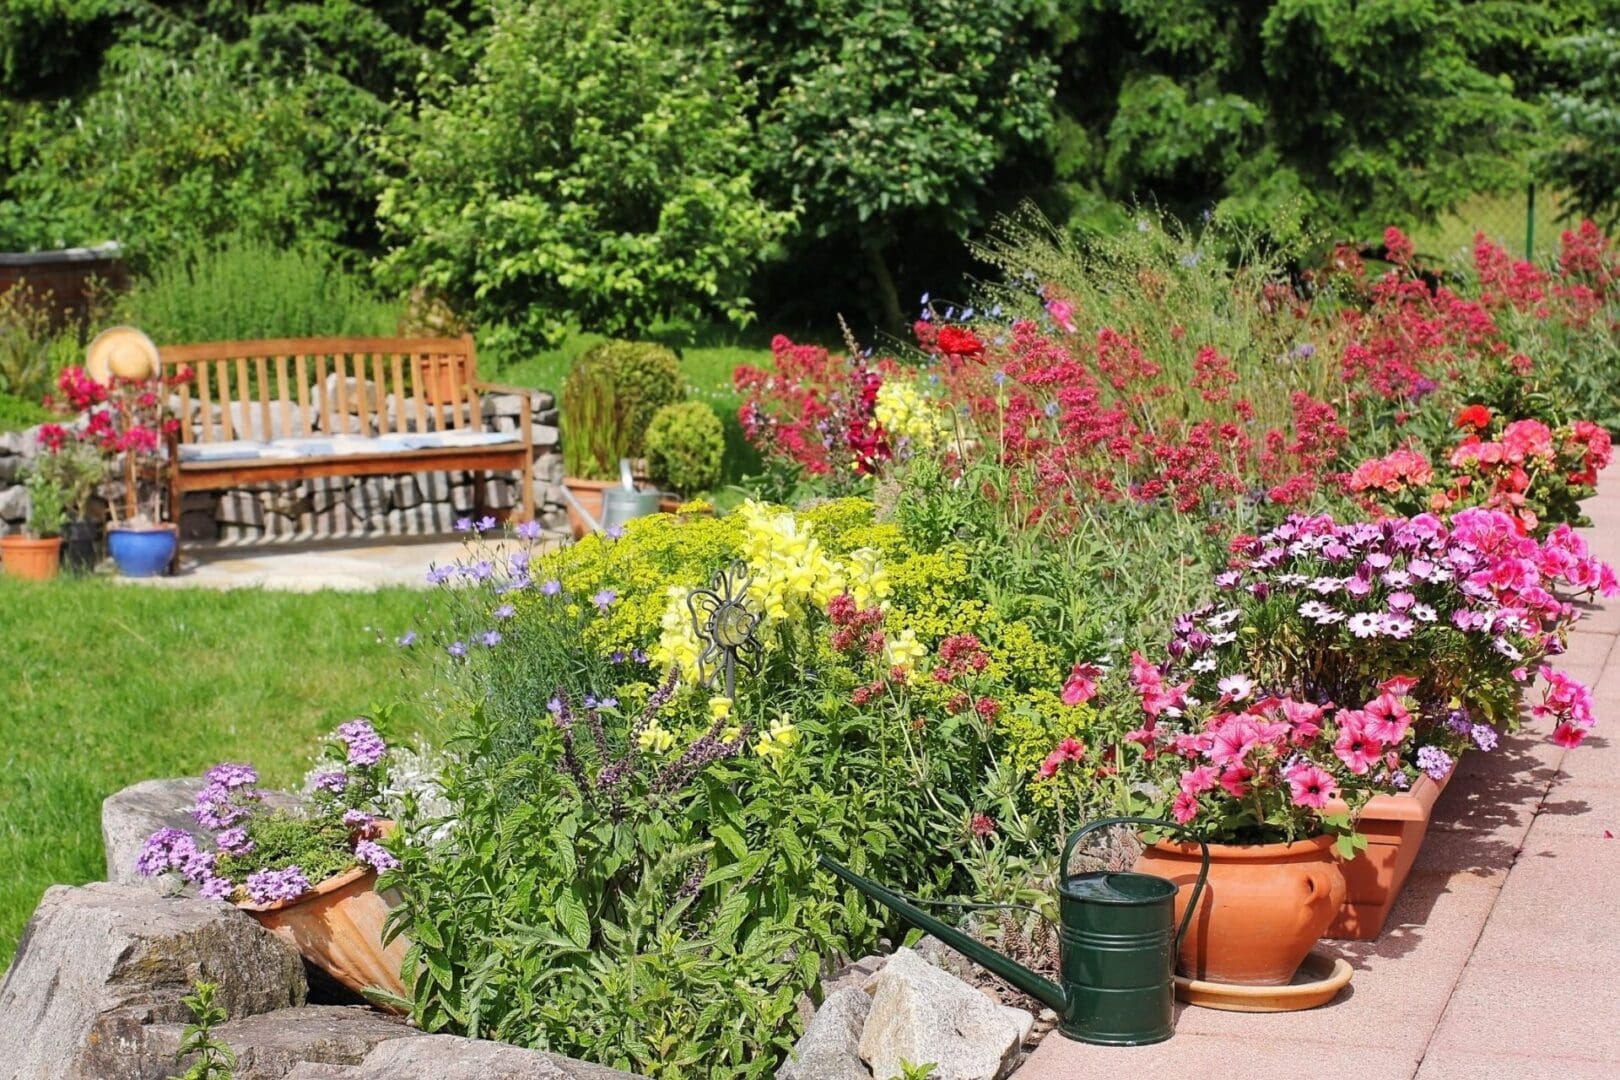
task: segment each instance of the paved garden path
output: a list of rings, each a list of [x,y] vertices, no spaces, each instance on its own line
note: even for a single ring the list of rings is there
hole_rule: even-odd
[[[1101,1048],[1050,1034],[1017,1075],[1019,1080],[1117,1076],[1145,1080],[1223,1077],[1233,1080],[1308,1080],[1331,1077],[1377,1080],[1610,1080],[1620,1079],[1620,646],[1620,598],[1588,613],[1556,666],[1594,686],[1599,722],[1584,746],[1567,752],[1547,741],[1545,725],[1532,724],[1492,754],[1468,753],[1436,806],[1434,822],[1401,899],[1377,942],[1323,942],[1324,947],[1348,958],[1356,969],[1351,986],[1329,1007],[1293,1014],[1244,1014],[1178,1007],[1177,1033],[1170,1041],[1145,1048]],[[1604,472],[1599,496],[1586,505],[1594,526],[1584,531],[1597,555],[1620,566],[1620,470],[1620,463]]]
[[[427,587],[425,575],[430,565],[447,565],[466,555],[464,543],[460,537],[425,538],[329,539],[279,544],[272,542],[249,546],[199,545],[183,548],[181,572],[175,576],[138,579],[117,578],[122,582],[156,587],[229,589],[248,588],[309,592],[324,589],[366,591],[388,586]]]

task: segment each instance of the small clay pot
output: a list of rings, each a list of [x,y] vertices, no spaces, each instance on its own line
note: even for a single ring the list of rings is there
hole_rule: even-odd
[[[0,571],[8,576],[20,579],[42,581],[56,577],[59,569],[62,541],[60,537],[30,538],[20,535],[8,535],[0,538]]]
[[[1334,851],[1334,836],[1324,836],[1283,844],[1249,845],[1209,844],[1210,868],[1205,890],[1178,952],[1178,972],[1190,978],[1207,982],[1267,986],[1285,986],[1340,910],[1346,893],[1345,880]],[[1180,886],[1176,899],[1176,921],[1181,920],[1200,866],[1199,845],[1161,840],[1149,847],[1137,861],[1135,871],[1167,878]]]
[[[599,481],[568,477],[563,480],[563,485],[589,516],[598,523],[602,522],[604,511],[603,506],[604,492],[608,489],[622,486],[619,480]],[[574,540],[580,540],[593,531],[594,525],[570,502],[567,510]]]
[[[376,873],[367,867],[357,866],[320,883],[297,899],[266,904],[244,903],[237,905],[273,933],[294,946],[308,960],[357,993],[374,987],[399,997],[409,997],[400,974],[408,943],[402,934],[384,947],[381,934],[390,908],[389,899],[375,890]]]

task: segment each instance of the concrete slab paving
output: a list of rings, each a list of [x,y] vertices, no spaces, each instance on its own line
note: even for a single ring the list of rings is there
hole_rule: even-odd
[[[431,566],[443,566],[467,557],[470,550],[459,536],[416,539],[392,537],[290,542],[250,546],[202,545],[184,547],[178,575],[140,579],[116,578],[119,582],[146,587],[228,589],[249,588],[302,592],[323,590],[366,591],[388,587],[429,588],[426,573]],[[479,548],[492,551],[498,549],[502,541],[494,541]],[[555,545],[555,539],[541,542],[545,549]]]
[[[1350,988],[1331,1004],[1311,1012],[1268,1015],[1179,1008],[1176,1036],[1149,1048],[1102,1048],[1049,1035],[1018,1073],[1019,1080],[1059,1080],[1115,1074],[1146,1078],[1216,1075],[1258,1080],[1340,1076],[1382,1080],[1620,1080],[1620,913],[1613,900],[1620,862],[1620,837],[1620,599],[1597,604],[1554,666],[1592,684],[1599,724],[1584,746],[1568,751],[1547,741],[1548,725],[1531,721],[1491,754],[1465,754],[1436,811],[1414,871],[1382,936],[1375,942],[1324,942],[1318,947],[1348,958],[1356,970]],[[1599,481],[1605,493],[1587,505],[1596,527],[1583,530],[1596,555],[1620,564],[1620,469],[1617,463]]]

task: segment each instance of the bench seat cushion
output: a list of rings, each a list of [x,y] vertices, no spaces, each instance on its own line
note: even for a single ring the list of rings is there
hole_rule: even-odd
[[[359,456],[404,452],[412,449],[403,438],[394,436],[373,437],[334,435],[276,439],[265,445],[261,457],[283,459],[308,457]]]
[[[520,435],[515,432],[487,432],[468,429],[402,435],[398,436],[413,449],[463,448],[501,445],[520,441]]]
[[[253,459],[260,457],[266,446],[265,443],[253,440],[233,440],[217,442],[181,444],[178,448],[178,457],[180,462],[208,462]]]

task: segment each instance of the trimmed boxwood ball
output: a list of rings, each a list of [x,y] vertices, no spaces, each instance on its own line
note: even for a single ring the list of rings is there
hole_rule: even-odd
[[[628,453],[632,456],[641,456],[645,451],[644,436],[654,414],[663,406],[684,400],[686,391],[677,353],[659,343],[607,340],[592,347],[579,358],[578,365],[604,370],[612,381],[617,404],[627,430]]]
[[[713,488],[721,478],[725,447],[723,424],[711,406],[700,400],[662,406],[654,415],[646,431],[645,442],[649,471],[655,479],[683,494],[695,494]]]

